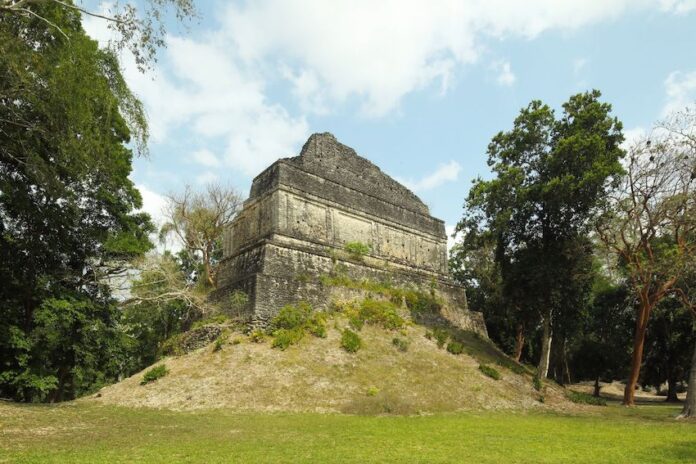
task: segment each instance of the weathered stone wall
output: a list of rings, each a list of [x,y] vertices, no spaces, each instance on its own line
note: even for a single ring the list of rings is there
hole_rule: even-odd
[[[382,171],[328,134],[314,134],[306,143],[300,156],[277,161],[254,179],[249,198],[227,232],[224,241],[224,256],[218,276],[218,299],[238,288],[249,294],[248,316],[258,322],[267,321],[285,304],[306,300],[318,308],[325,308],[338,292],[347,291],[322,286],[318,278],[333,271],[338,259],[349,277],[355,280],[389,281],[393,285],[428,289],[434,282],[452,317],[458,325],[485,333],[485,326],[479,313],[468,311],[464,289],[453,283],[448,274],[446,240],[443,221],[429,216],[427,207],[410,191],[386,175]],[[345,258],[344,247],[348,242],[361,242],[370,246],[370,252],[357,263]]]

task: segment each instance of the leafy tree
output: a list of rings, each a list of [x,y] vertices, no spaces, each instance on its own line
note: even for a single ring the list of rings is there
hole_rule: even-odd
[[[77,12],[106,22],[109,28],[114,34],[114,38],[110,41],[109,48],[115,51],[126,49],[131,52],[138,67],[143,70],[155,60],[157,49],[166,45],[164,22],[168,12],[173,11],[177,20],[181,21],[195,16],[196,12],[193,0],[143,0],[138,4],[130,2],[122,3],[117,1],[103,5],[108,10],[103,12],[86,9],[72,0],[0,0],[0,15],[10,15],[26,20],[39,20],[49,27],[47,31],[53,35],[60,35],[66,39],[70,39],[70,30],[54,17],[55,13],[61,16],[75,16]]]
[[[695,117],[677,113],[667,120],[652,136],[639,139],[629,149],[627,172],[620,185],[609,196],[602,218],[597,227],[598,235],[607,250],[615,254],[625,268],[637,301],[631,369],[624,394],[624,405],[632,405],[642,363],[645,339],[652,312],[662,300],[679,289],[678,284],[694,265],[693,258],[696,251],[696,155]],[[690,295],[684,295],[689,301]]]
[[[131,171],[130,126],[142,137],[148,133],[142,108],[123,82],[114,54],[101,49],[82,31],[80,13],[55,2],[32,2],[30,16],[0,13],[0,282],[0,395],[27,401],[69,399],[115,377],[122,338],[116,329],[118,322],[108,285],[109,278],[125,269],[123,264],[153,247],[148,238],[153,229],[147,214],[133,212],[142,206],[141,196],[128,177]]]
[[[677,402],[677,386],[679,382],[686,380],[690,365],[692,347],[696,341],[696,334],[693,329],[694,320],[688,308],[684,308],[678,298],[673,297],[663,299],[652,313],[650,324],[645,343],[645,358],[641,381],[642,385],[652,385],[658,388],[666,381],[668,385],[666,401]]]
[[[166,211],[168,222],[161,227],[160,236],[163,241],[168,235],[173,234],[179,239],[189,253],[189,257],[197,256],[201,259],[204,272],[205,280],[212,289],[216,288],[217,263],[222,256],[222,241],[224,232],[240,208],[242,202],[240,194],[234,189],[210,183],[203,192],[194,191],[188,185],[182,193],[169,195]]]
[[[577,310],[565,302],[576,302],[587,297],[588,279],[565,271],[582,268],[587,259],[575,253],[587,253],[584,238],[606,190],[622,172],[620,161],[623,155],[620,145],[623,139],[620,121],[610,116],[611,105],[599,101],[600,92],[593,91],[573,96],[564,104],[562,118],[556,119],[554,110],[538,101],[531,102],[515,120],[513,130],[496,134],[488,148],[488,162],[496,176],[491,180],[476,179],[467,199],[464,216],[456,228],[468,235],[491,234],[496,244],[496,261],[501,269],[503,288],[507,301],[516,301],[526,312],[537,311],[542,322],[542,343],[538,371],[540,377],[547,376],[554,320],[564,312]]]
[[[610,381],[624,377],[630,356],[630,348],[629,341],[633,319],[633,302],[630,298],[629,290],[623,285],[614,284],[600,274],[594,284],[590,304],[583,320],[581,330],[572,349],[571,362],[575,376],[580,380],[586,379],[595,381],[593,396],[600,397],[600,380]]]

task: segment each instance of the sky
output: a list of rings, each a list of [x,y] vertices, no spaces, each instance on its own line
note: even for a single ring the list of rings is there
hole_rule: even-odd
[[[136,158],[131,178],[143,194],[144,208],[159,222],[166,194],[215,182],[231,185],[247,196],[253,177],[278,158],[297,155],[311,132],[329,132],[419,195],[434,216],[444,220],[449,232],[461,217],[463,204],[473,179],[490,177],[485,149],[496,132],[510,129],[518,111],[536,98],[557,109],[574,93],[598,88],[624,126],[627,137],[633,137],[670,112],[696,102],[696,0],[368,0],[258,0],[251,2],[197,1],[200,16],[186,28],[171,26],[154,70],[140,74],[128,56],[121,56],[126,80],[145,105],[151,129],[148,158]],[[85,17],[83,23],[88,33],[102,42],[109,36],[103,21]]]

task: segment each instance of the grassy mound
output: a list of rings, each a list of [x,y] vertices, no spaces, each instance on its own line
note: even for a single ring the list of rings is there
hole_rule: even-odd
[[[114,405],[168,408],[177,410],[223,408],[241,411],[343,412],[354,414],[408,414],[488,409],[582,408],[568,400],[560,387],[545,383],[543,394],[534,389],[531,373],[505,356],[490,342],[472,333],[450,329],[422,327],[413,323],[408,315],[387,304],[369,300],[363,304],[349,305],[344,312],[318,318],[302,307],[286,309],[265,335],[255,332],[249,335],[233,332],[205,347],[183,355],[165,358],[168,374],[142,386],[143,372],[105,389],[85,400]],[[491,371],[481,366],[493,366],[500,378],[491,377]]]

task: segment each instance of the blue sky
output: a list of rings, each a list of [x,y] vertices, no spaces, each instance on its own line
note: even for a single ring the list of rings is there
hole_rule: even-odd
[[[495,132],[508,129],[519,109],[535,98],[558,108],[571,94],[595,88],[612,104],[629,137],[646,128],[669,111],[696,101],[696,0],[618,0],[360,1],[261,0],[253,2],[199,2],[201,18],[186,31],[172,28],[155,70],[145,75],[137,72],[127,56],[122,57],[127,80],[146,105],[152,129],[149,158],[136,160],[132,178],[144,194],[145,209],[158,218],[165,193],[214,181],[229,183],[247,195],[252,178],[277,158],[296,155],[310,133],[328,131],[413,189],[449,227],[458,221],[472,178],[488,176],[485,148]],[[87,32],[102,40],[107,34],[102,23],[85,19]]]

